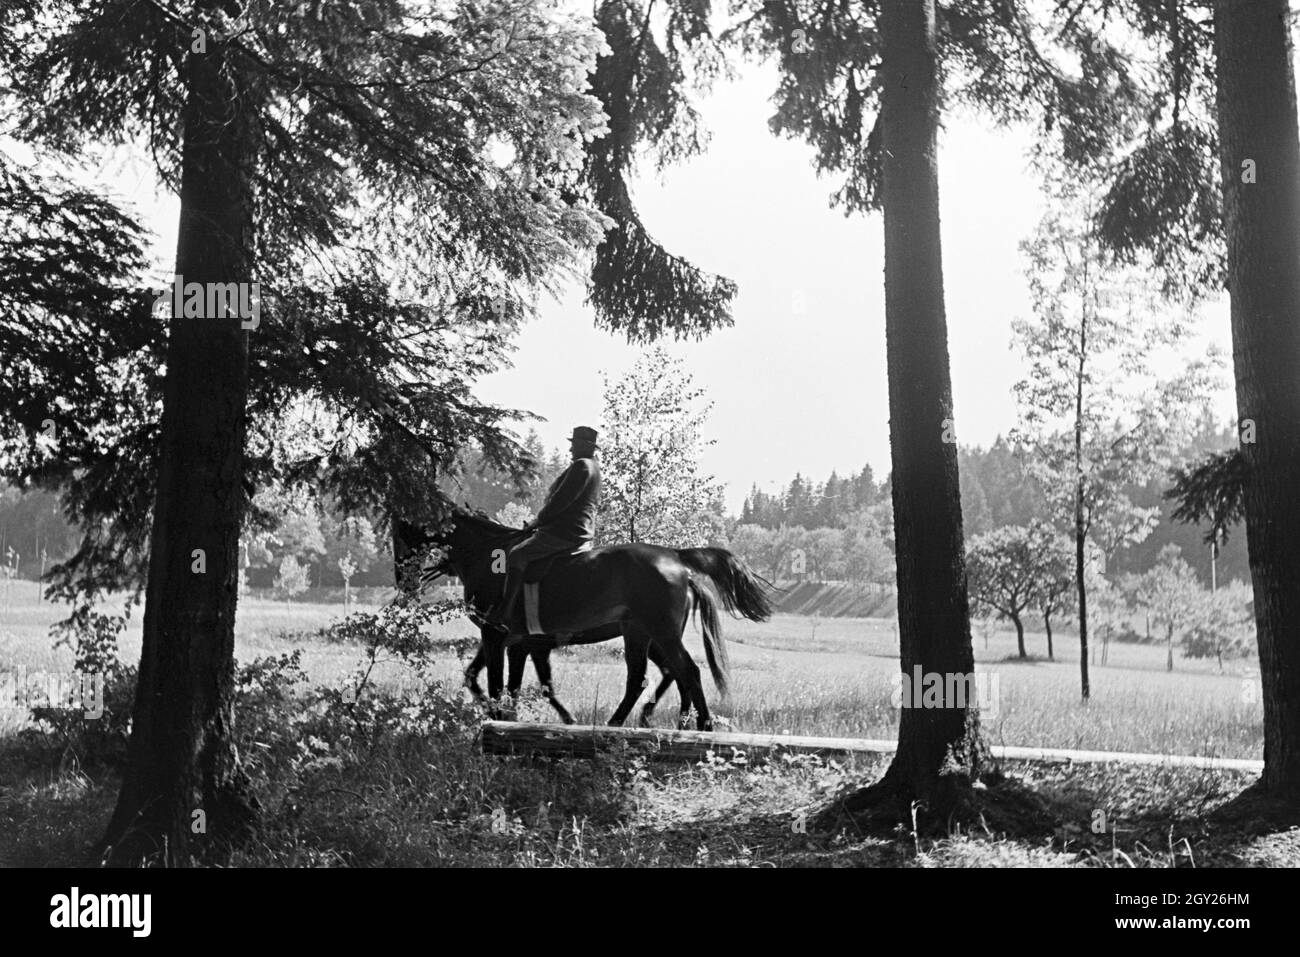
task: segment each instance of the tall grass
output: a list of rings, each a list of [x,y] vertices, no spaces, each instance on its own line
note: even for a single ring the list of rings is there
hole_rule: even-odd
[[[362,642],[325,640],[318,631],[339,617],[340,606],[244,600],[237,624],[237,658],[246,665],[237,721],[242,744],[265,814],[259,837],[216,863],[300,866],[779,864],[802,863],[950,865],[1099,863],[1184,864],[1183,857],[1162,848],[1166,829],[1190,839],[1205,860],[1295,862],[1300,851],[1270,838],[1216,850],[1189,821],[1248,784],[1249,775],[1162,769],[1046,769],[1018,766],[1069,823],[1048,844],[958,835],[928,841],[815,837],[801,832],[797,821],[838,789],[878,776],[887,757],[863,756],[839,763],[801,757],[756,767],[720,759],[689,767],[657,767],[631,756],[612,755],[595,762],[485,758],[475,740],[482,713],[459,686],[470,623],[454,619],[427,627],[428,653],[416,669],[401,653],[377,653],[364,706],[339,694],[369,662]],[[1248,662],[1223,676],[1205,662],[1183,662],[1166,674],[1163,649],[1147,646],[1112,647],[1111,664],[1093,669],[1093,700],[1080,703],[1068,636],[1058,639],[1061,661],[1016,660],[1014,635],[1000,632],[976,644],[977,668],[998,675],[1000,696],[982,723],[994,744],[1257,757],[1261,750],[1260,708]],[[780,617],[763,624],[726,621],[733,668],[732,693],[722,700],[709,688],[711,705],[740,730],[889,739],[898,732],[891,680],[899,668],[893,621]],[[0,864],[75,863],[101,833],[116,792],[116,771],[81,763],[53,750],[23,712],[9,708],[0,731]],[[581,722],[604,722],[623,692],[625,673],[618,641],[555,654],[557,690]],[[45,629],[67,610],[33,603],[0,620],[0,669],[70,667],[71,651],[51,648]],[[1122,859],[1088,843],[1087,821],[1098,806],[1139,820]],[[519,713],[524,720],[552,720],[529,675]],[[139,657],[139,615],[120,643],[125,662]],[[675,719],[675,692],[656,715],[665,726]],[[688,638],[699,657],[699,636]]]

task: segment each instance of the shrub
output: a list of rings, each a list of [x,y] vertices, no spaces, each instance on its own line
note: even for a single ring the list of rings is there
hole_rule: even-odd
[[[95,717],[86,715],[85,702],[46,702],[29,708],[36,727],[25,732],[29,736],[52,735],[57,744],[60,764],[119,766],[125,759],[134,703],[137,668],[123,665],[118,654],[118,637],[127,624],[125,616],[104,615],[82,605],[67,619],[54,626],[55,646],[71,647],[74,653],[74,671],[85,682],[92,678],[102,681],[101,699],[102,713]]]

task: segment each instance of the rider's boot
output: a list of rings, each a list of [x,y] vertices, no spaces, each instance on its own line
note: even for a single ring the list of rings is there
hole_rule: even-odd
[[[508,625],[509,617],[517,599],[521,574],[512,569],[507,568],[502,598],[488,610],[485,617],[488,624],[504,631],[508,631]]]

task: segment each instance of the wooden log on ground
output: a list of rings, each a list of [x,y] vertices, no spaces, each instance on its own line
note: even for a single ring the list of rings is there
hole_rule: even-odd
[[[545,755],[593,758],[597,753],[624,750],[653,760],[671,762],[694,762],[704,759],[711,750],[719,758],[733,758],[742,753],[747,761],[770,758],[783,754],[816,754],[825,757],[842,757],[855,754],[891,754],[896,748],[896,741],[729,732],[680,731],[660,728],[628,728],[522,722],[486,721],[481,730],[482,750],[489,755]],[[1262,771],[1263,761],[1192,756],[994,746],[991,751],[1001,760],[1058,763],[1111,763],[1197,767],[1216,770]]]
[[[857,739],[721,732],[683,731],[659,728],[632,728],[523,722],[489,721],[483,725],[481,735],[483,751],[488,754],[543,754],[591,758],[599,752],[624,748],[655,760],[689,762],[703,760],[710,750],[720,757],[730,758],[740,751],[750,758],[780,753],[813,754],[840,756],[850,753],[888,753],[896,747],[894,742]]]

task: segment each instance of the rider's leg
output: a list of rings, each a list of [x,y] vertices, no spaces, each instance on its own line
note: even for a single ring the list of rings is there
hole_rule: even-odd
[[[533,535],[512,548],[507,555],[502,597],[488,612],[486,616],[489,622],[499,625],[506,625],[522,585],[524,572],[527,564],[537,556],[538,535]]]
[[[567,540],[544,530],[538,530],[509,551],[506,562],[506,572],[502,600],[488,615],[489,621],[499,626],[507,626],[524,583],[525,571],[529,564],[556,553],[572,549],[576,546]]]
[[[507,569],[502,600],[499,612],[499,621],[503,624],[507,623],[518,599],[519,593],[522,587],[524,575],[529,559],[525,549],[521,547],[512,551],[507,560]]]

